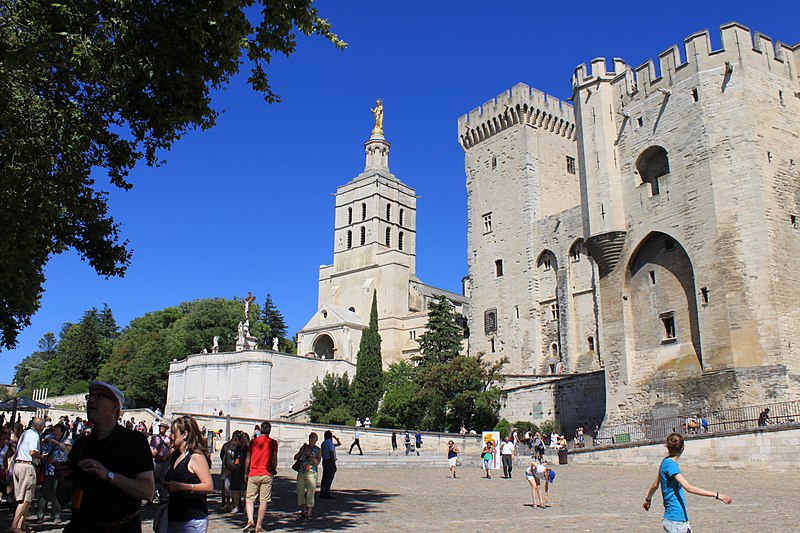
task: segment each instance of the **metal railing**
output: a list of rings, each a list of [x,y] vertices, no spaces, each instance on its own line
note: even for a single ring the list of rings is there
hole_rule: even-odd
[[[642,421],[602,426],[594,440],[594,446],[664,440],[668,435],[675,432],[685,435],[699,435],[711,433],[718,434],[752,429],[757,428],[760,415],[769,407],[768,425],[800,424],[800,400],[786,402],[694,412],[679,416],[646,419]],[[689,423],[693,419],[695,424]]]

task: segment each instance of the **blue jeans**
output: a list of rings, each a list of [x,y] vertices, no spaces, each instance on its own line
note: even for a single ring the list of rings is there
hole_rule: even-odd
[[[180,522],[174,521],[169,521],[168,528],[168,533],[206,533],[208,528],[209,523],[208,518],[203,518]]]

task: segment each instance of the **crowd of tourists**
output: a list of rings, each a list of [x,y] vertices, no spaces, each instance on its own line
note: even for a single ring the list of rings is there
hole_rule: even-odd
[[[209,520],[207,495],[213,491],[211,452],[206,432],[192,416],[183,416],[170,422],[161,419],[150,424],[120,418],[125,395],[108,382],[91,382],[86,407],[87,420],[62,417],[57,421],[34,415],[25,428],[20,419],[6,421],[0,414],[0,493],[15,505],[10,533],[27,533],[34,530],[28,523],[34,509],[37,523],[44,523],[47,515],[54,524],[63,524],[62,508],[69,507],[71,518],[63,530],[68,533],[140,533],[142,502],[159,503],[153,527],[159,533],[207,533]],[[270,437],[271,425],[268,421],[255,425],[252,436],[244,431],[235,431],[219,451],[223,511],[234,514],[244,512],[244,532],[262,533],[278,463],[278,442]],[[555,472],[545,461],[546,445],[558,448],[566,445],[564,437],[554,432],[546,437],[528,432],[521,438],[515,430],[497,443],[491,438],[485,439],[480,458],[487,480],[493,470],[502,468],[503,478],[511,479],[517,457],[525,466],[524,475],[531,488],[532,508],[547,508]],[[343,442],[331,431],[325,431],[322,442],[314,431],[293,455],[299,521],[313,520],[318,480],[321,499],[336,499],[331,490],[336,473],[337,449]],[[655,481],[648,489],[643,508],[649,511],[653,495],[660,486],[665,509],[662,527],[668,532],[690,532],[684,492],[713,497],[729,505],[733,499],[728,495],[695,487],[682,475],[678,462],[684,448],[683,436],[675,432],[667,438],[667,457],[662,461]],[[448,477],[456,480],[462,452],[452,439],[447,446]],[[422,449],[422,434],[405,431],[402,437],[407,455]],[[371,426],[368,420],[358,423],[350,450],[360,449],[360,428]],[[392,453],[397,453],[398,433],[391,432]]]

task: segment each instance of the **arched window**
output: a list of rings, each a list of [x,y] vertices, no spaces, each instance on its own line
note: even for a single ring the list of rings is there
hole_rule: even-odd
[[[348,219],[347,223],[348,225],[352,224],[352,218],[353,212],[352,207],[348,207]]]
[[[593,336],[589,336],[587,339],[588,345],[588,350],[591,351],[595,351],[595,340]]]
[[[348,230],[347,233],[347,247],[348,249],[352,248],[352,231]]]
[[[387,221],[391,221],[391,204],[387,204],[386,209],[386,217]]]
[[[362,203],[361,205],[362,209],[362,221],[366,219],[366,214],[367,208],[366,203]]]
[[[398,249],[402,251],[403,250],[404,240],[404,233],[402,232],[400,232],[398,238]]]
[[[559,351],[559,347],[557,343],[553,342],[550,347],[551,349],[551,356],[554,357],[558,357]]]
[[[658,179],[670,172],[668,156],[666,150],[660,146],[652,146],[643,151],[638,160],[636,166],[637,171],[643,183],[648,183],[650,187],[650,195],[653,196],[660,194]]]
[[[399,214],[399,225],[402,226],[403,226],[404,222],[404,209],[400,209]]]
[[[365,245],[366,239],[366,228],[362,226],[360,230],[360,243],[362,246]]]
[[[391,228],[386,228],[386,232],[385,241],[386,246],[389,247],[391,246]]]

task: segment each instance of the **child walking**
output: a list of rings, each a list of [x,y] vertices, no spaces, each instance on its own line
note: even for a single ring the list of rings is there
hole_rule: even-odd
[[[666,444],[668,456],[662,460],[657,477],[648,490],[643,506],[645,511],[649,511],[653,494],[660,486],[665,510],[662,523],[665,533],[691,533],[683,490],[701,496],[713,497],[729,505],[732,501],[732,497],[718,492],[705,490],[691,485],[683,475],[677,462],[684,449],[684,441],[682,435],[673,432],[667,439]]]

